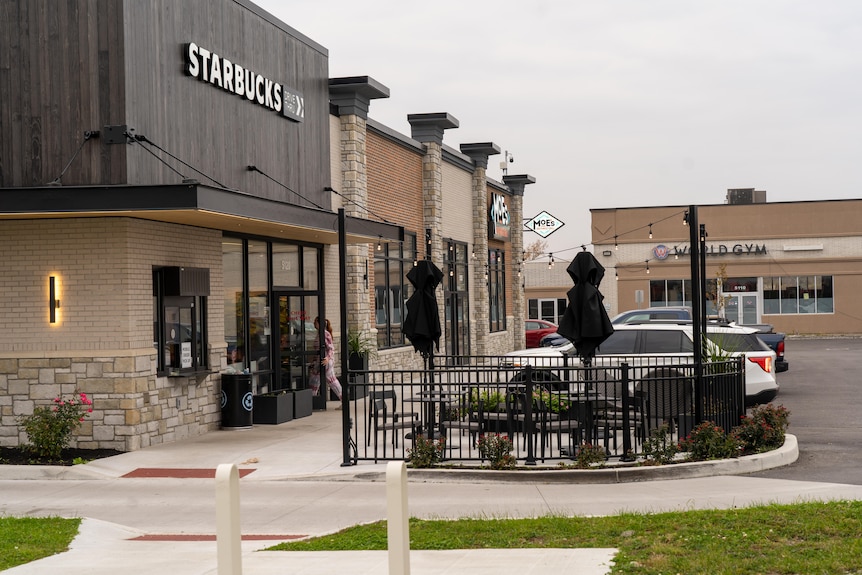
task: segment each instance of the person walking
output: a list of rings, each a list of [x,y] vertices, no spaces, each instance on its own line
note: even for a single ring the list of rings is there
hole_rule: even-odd
[[[329,389],[336,394],[340,402],[342,398],[342,387],[334,372],[334,347],[331,324],[328,319],[324,319],[325,324],[324,333],[324,343],[325,347],[323,357],[318,361],[323,370],[323,374],[325,378]],[[318,395],[320,386],[320,367],[317,365],[312,365],[312,372],[311,383],[314,396]],[[314,328],[320,333],[320,321],[317,316],[314,320]],[[316,340],[315,345],[319,347],[319,336]],[[339,402],[337,409],[342,406]]]

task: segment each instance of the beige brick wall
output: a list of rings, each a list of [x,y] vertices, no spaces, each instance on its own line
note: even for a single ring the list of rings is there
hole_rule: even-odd
[[[57,396],[66,396],[76,391],[87,393],[94,401],[94,411],[76,437],[73,446],[130,450],[198,435],[219,425],[219,408],[216,398],[217,377],[187,378],[156,378],[156,358],[153,342],[152,267],[179,265],[211,269],[211,292],[208,321],[211,365],[217,370],[225,350],[221,311],[222,307],[221,232],[127,218],[84,218],[4,222],[0,232],[0,241],[9,251],[8,263],[16,269],[15,279],[0,278],[3,312],[0,323],[0,445],[15,446],[27,440],[18,428],[18,416],[30,414],[37,405],[50,403]],[[59,277],[60,316],[57,325],[47,323],[48,275]]]

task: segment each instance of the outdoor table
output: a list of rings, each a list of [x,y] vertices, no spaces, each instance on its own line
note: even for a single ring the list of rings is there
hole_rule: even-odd
[[[427,389],[419,391],[419,395],[404,399],[405,402],[420,403],[426,407],[420,413],[424,414],[424,425],[427,438],[432,439],[436,437],[443,437],[444,433],[443,420],[446,408],[454,404],[457,404],[460,399],[467,395],[467,390],[452,390]],[[440,409],[439,427],[436,413]]]

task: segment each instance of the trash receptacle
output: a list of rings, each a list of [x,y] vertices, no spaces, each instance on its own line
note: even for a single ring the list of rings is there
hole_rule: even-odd
[[[251,374],[223,374],[221,378],[221,427],[226,428],[239,428],[252,426],[253,403],[252,378]]]

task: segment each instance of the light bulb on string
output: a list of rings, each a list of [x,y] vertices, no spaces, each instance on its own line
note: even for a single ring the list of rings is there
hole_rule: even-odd
[[[652,227],[652,223],[650,223],[649,226],[649,239],[653,239]]]

